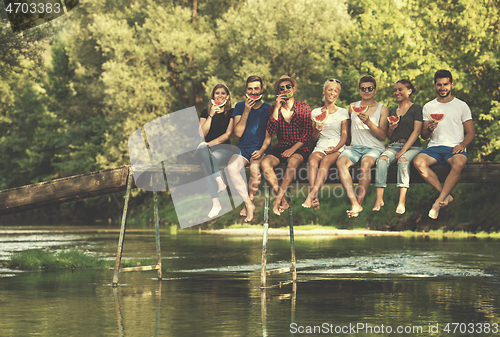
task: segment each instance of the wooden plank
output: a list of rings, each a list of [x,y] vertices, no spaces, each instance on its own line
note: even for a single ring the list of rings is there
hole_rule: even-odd
[[[130,267],[125,267],[120,269],[120,272],[128,272],[141,271],[160,270],[160,266],[158,265],[151,265],[153,266],[148,266]]]
[[[293,269],[293,267],[284,267],[286,268],[282,268],[269,270],[266,271],[266,275],[269,275],[278,274],[291,272]]]
[[[40,207],[50,204],[74,201],[124,190],[126,189],[127,176],[129,171],[129,165],[116,168],[49,181],[29,185],[0,191],[0,215],[18,212]]]

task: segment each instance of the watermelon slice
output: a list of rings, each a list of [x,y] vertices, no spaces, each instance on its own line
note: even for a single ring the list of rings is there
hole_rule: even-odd
[[[262,95],[250,95],[246,94],[246,97],[251,99],[255,101],[258,101],[262,99]]]
[[[281,95],[288,99],[288,98],[292,97],[293,93],[291,90],[290,92],[286,94],[281,94],[276,96],[281,96]]]
[[[366,113],[368,111],[369,107],[370,106],[364,106],[356,107],[355,105],[351,105],[351,110],[357,114],[362,113]]]
[[[328,111],[326,110],[322,110],[322,112],[318,115],[314,117],[313,116],[313,121],[320,124],[325,122],[327,119],[329,115]]]
[[[387,118],[388,122],[391,123],[398,123],[400,119],[400,116],[390,116],[388,117]]]
[[[222,101],[216,100],[211,100],[212,105],[218,106],[219,108],[224,106],[227,102],[227,99],[226,99]]]
[[[443,120],[445,116],[445,114],[441,114],[437,113],[435,114],[430,114],[429,116],[432,121],[439,122]]]

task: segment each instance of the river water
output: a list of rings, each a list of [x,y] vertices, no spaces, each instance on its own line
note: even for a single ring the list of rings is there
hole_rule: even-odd
[[[259,290],[262,237],[218,236],[189,231],[161,232],[162,263],[168,267],[161,282],[157,281],[155,271],[120,273],[118,288],[112,288],[113,271],[107,270],[85,270],[54,272],[21,272],[0,268],[0,336],[307,336],[341,336],[345,335],[410,336],[490,335],[494,332],[500,333],[500,260],[500,241],[491,239],[456,239],[417,237],[374,237],[364,236],[352,238],[318,237],[296,237],[298,280],[295,288],[290,285]],[[6,260],[12,252],[35,247],[46,248],[50,250],[77,249],[114,260],[119,232],[103,228],[73,227],[33,228],[0,228],[0,260]],[[129,230],[125,236],[123,258],[155,258],[154,232]],[[270,237],[268,252],[269,268],[289,266],[290,257],[289,239]],[[285,275],[268,276],[268,285],[273,286],[292,277]]]

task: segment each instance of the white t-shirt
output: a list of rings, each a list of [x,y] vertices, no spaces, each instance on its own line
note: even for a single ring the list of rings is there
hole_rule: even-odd
[[[444,119],[439,123],[435,130],[431,133],[430,140],[428,147],[437,146],[444,146],[453,147],[461,143],[464,139],[464,122],[472,119],[471,111],[468,105],[464,102],[457,98],[453,98],[453,100],[447,103],[440,103],[435,99],[425,104],[423,108],[423,121],[431,121],[429,116],[436,113],[445,114]]]
[[[334,113],[329,115],[326,121],[324,122],[322,131],[320,131],[320,135],[316,146],[323,148],[323,147],[327,148],[331,146],[336,146],[340,142],[341,136],[341,124],[343,120],[349,119],[349,115],[347,110],[338,106],[338,110]],[[321,112],[322,108],[315,108],[311,113],[311,118],[318,116]],[[345,146],[343,146],[339,151],[343,150]]]
[[[351,115],[351,146],[363,146],[384,151],[385,151],[385,147],[384,140],[380,140],[373,134],[368,126],[360,120],[356,113],[352,112]],[[369,117],[372,122],[378,127],[380,122],[382,104],[378,103],[378,106],[375,112]],[[361,101],[357,101],[355,106],[359,108]]]

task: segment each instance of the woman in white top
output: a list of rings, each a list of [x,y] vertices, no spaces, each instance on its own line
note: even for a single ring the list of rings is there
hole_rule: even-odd
[[[313,129],[312,140],[318,139],[316,146],[309,158],[308,165],[308,172],[310,192],[302,206],[306,208],[312,207],[317,210],[319,207],[318,192],[326,179],[331,165],[335,163],[340,154],[344,149],[348,137],[349,123],[349,115],[347,110],[336,106],[335,102],[339,95],[341,90],[341,82],[336,79],[328,79],[324,85],[323,92],[325,99],[325,103],[324,107],[314,109],[311,114],[313,121]],[[325,111],[329,114],[323,123],[315,123],[313,119]]]

